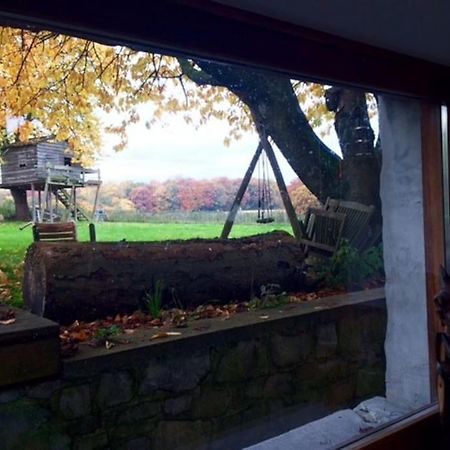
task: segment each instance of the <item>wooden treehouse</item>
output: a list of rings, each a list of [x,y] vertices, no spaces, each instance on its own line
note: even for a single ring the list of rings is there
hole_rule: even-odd
[[[101,182],[100,171],[96,169],[88,169],[74,162],[66,142],[52,142],[48,140],[36,140],[26,143],[12,144],[3,151],[0,169],[0,188],[7,189],[22,189],[31,193],[31,208],[33,222],[42,222],[90,220],[95,214]],[[95,188],[95,199],[91,212],[82,210],[77,203],[77,189],[90,186]]]

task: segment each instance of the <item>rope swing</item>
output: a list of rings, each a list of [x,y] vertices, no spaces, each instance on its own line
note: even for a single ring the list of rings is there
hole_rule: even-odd
[[[269,164],[267,158],[266,150],[262,150],[258,163],[258,214],[256,222],[261,224],[265,224],[274,222],[272,197],[269,174]]]

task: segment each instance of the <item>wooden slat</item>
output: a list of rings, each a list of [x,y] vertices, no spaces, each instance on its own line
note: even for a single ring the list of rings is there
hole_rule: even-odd
[[[313,247],[317,249],[326,251],[332,253],[335,251],[335,246],[328,245],[323,243],[312,240],[305,239],[301,238],[303,239],[300,239],[300,243],[307,245],[309,247]]]
[[[37,236],[37,240],[41,241],[42,240],[55,240],[60,239],[71,240],[75,240],[75,235],[72,233],[60,233],[52,234],[48,233],[44,234],[39,233],[35,236]]]
[[[305,245],[305,250],[306,254],[310,249],[315,249],[323,251],[333,255],[337,248],[341,237],[346,218],[345,214],[313,207],[308,209],[308,215],[309,219],[306,225],[309,234],[300,240],[301,243]]]
[[[440,291],[440,265],[445,263],[444,219],[443,196],[442,161],[441,133],[440,106],[435,104],[422,104],[422,171],[424,218],[425,252],[428,326],[430,364],[430,374],[431,390],[434,398],[436,394],[436,365],[435,344],[436,334],[441,328],[432,298]]]
[[[74,225],[71,221],[66,223],[42,223],[36,224],[37,229],[41,232],[49,232],[53,233],[64,232],[68,232],[66,231],[73,232],[75,229]]]
[[[345,214],[346,218],[343,230],[342,237],[348,240],[354,247],[359,248],[364,244],[365,240],[364,234],[368,229],[371,218],[375,211],[375,207],[366,205],[356,202],[328,198],[325,204],[325,209]]]

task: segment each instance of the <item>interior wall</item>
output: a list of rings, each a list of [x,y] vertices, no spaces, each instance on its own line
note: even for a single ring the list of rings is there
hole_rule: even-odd
[[[412,408],[422,406],[431,401],[426,300],[425,248],[424,237],[421,140],[421,107],[418,101],[382,95],[379,100],[380,132],[383,145],[383,164],[381,174],[381,192],[383,223],[383,239],[386,280],[385,288],[388,313],[387,335],[385,344],[386,358],[386,395],[389,401]]]

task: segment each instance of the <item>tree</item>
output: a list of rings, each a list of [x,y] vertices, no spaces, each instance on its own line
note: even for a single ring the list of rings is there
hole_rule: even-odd
[[[295,209],[297,214],[301,215],[305,215],[309,207],[318,207],[318,200],[307,188],[300,180],[294,180],[289,184],[288,189],[289,194],[291,198],[292,203]]]
[[[137,209],[142,212],[153,212],[156,204],[156,200],[153,186],[148,185],[146,186],[138,187],[132,190],[130,194],[130,199]]]
[[[380,143],[375,141],[369,118],[369,105],[374,109],[375,102],[368,103],[366,94],[362,91],[333,87],[327,90],[321,85],[296,81],[287,76],[254,69],[202,60],[178,58],[140,52],[124,47],[109,47],[80,39],[44,32],[34,32],[3,27],[0,36],[0,92],[2,96],[0,107],[0,127],[5,129],[8,117],[25,117],[17,132],[18,138],[23,141],[35,134],[53,134],[58,140],[67,140],[78,157],[86,163],[92,160],[99,147],[101,128],[96,113],[97,108],[120,113],[126,117],[119,123],[106,128],[120,137],[117,149],[126,146],[126,130],[128,125],[139,120],[137,105],[153,101],[155,108],[154,116],[148,120],[148,126],[168,113],[183,113],[186,121],[196,126],[204,124],[211,117],[227,120],[230,126],[230,139],[237,138],[249,129],[256,129],[272,139],[307,188],[322,202],[329,196],[359,201],[368,204],[379,204]],[[342,153],[342,158],[326,146],[315,131],[333,118]]]
[[[335,114],[335,129],[338,136],[342,154],[342,159],[322,142],[315,132],[302,109],[298,91],[289,77],[239,66],[225,65],[208,61],[179,59],[183,74],[200,86],[208,85],[227,88],[247,107],[256,126],[263,128],[265,133],[272,138],[298,176],[313,194],[322,201],[329,197],[345,198],[368,204],[378,204],[379,170],[380,170],[379,149],[374,142],[374,133],[370,125],[366,94],[362,91],[339,88],[319,89],[325,97],[328,111]],[[325,112],[316,106],[316,115]]]

